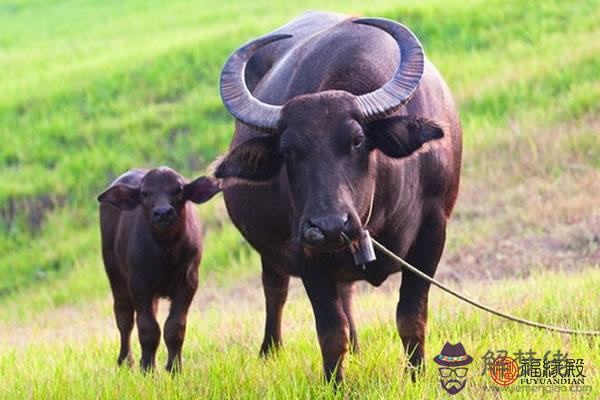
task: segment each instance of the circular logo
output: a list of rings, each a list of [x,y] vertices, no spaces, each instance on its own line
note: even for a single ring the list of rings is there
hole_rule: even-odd
[[[517,362],[513,359],[509,357],[498,357],[491,365],[489,369],[489,373],[493,381],[499,385],[504,386],[508,386],[515,382],[519,374],[519,368]]]

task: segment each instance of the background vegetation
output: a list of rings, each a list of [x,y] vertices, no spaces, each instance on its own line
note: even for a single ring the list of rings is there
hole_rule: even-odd
[[[284,322],[291,332],[288,349],[276,360],[263,364],[255,360],[262,313],[258,259],[228,221],[221,198],[198,209],[207,226],[206,252],[201,269],[203,282],[186,347],[187,371],[177,380],[112,370],[116,347],[108,286],[100,262],[96,196],[115,176],[134,166],[170,165],[189,177],[202,174],[210,161],[226,150],[232,133],[232,120],[222,107],[218,94],[218,73],[228,54],[244,41],[275,28],[309,8],[394,18],[409,26],[422,41],[428,56],[445,76],[459,104],[465,135],[463,183],[439,277],[480,294],[493,304],[519,314],[563,325],[599,328],[600,317],[593,307],[598,298],[600,243],[600,1],[571,2],[546,0],[536,2],[467,0],[450,4],[440,0],[418,2],[333,0],[282,2],[270,0],[214,2],[78,1],[7,0],[0,3],[0,272],[0,344],[0,375],[13,377],[0,385],[9,397],[88,397],[175,396],[306,396],[330,394],[319,382],[318,353],[310,315],[303,294],[293,298]],[[347,394],[358,397],[407,396],[412,398],[437,393],[434,371],[420,385],[407,384],[400,372],[403,359],[392,321],[397,284],[376,292],[365,289],[359,300],[364,353],[350,359]],[[430,354],[448,340],[462,340],[472,352],[499,345],[565,348],[588,360],[589,373],[598,397],[598,340],[567,339],[503,324],[438,295],[432,300]]]

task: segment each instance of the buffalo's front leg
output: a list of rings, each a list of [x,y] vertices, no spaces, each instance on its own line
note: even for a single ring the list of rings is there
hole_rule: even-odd
[[[282,311],[287,298],[289,281],[289,277],[276,272],[263,258],[262,262],[263,266],[262,281],[265,298],[266,312],[266,318],[263,342],[261,346],[260,353],[261,356],[266,356],[282,345],[281,331],[281,325]]]
[[[197,285],[185,285],[179,289],[178,293],[172,300],[168,318],[165,323],[164,330],[164,338],[168,351],[168,358],[166,366],[166,370],[170,372],[178,372],[181,368],[181,356],[182,348],[185,336],[187,316],[189,308],[196,290]]]
[[[355,289],[354,283],[353,282],[349,283],[338,283],[338,293],[342,301],[343,308],[347,318],[349,326],[350,340],[351,345],[353,353],[358,353],[360,348],[359,345],[356,328],[353,315],[353,297]]]
[[[349,326],[340,296],[338,294],[337,285],[333,277],[329,272],[321,271],[314,267],[308,267],[302,277],[303,282],[312,305],[315,317],[317,331],[322,354],[325,377],[329,381],[333,376],[338,383],[343,380],[344,370],[343,362],[349,346]]]
[[[403,270],[399,302],[397,308],[397,327],[404,346],[405,351],[409,356],[409,364],[412,369],[413,381],[415,378],[415,373],[421,366],[424,356],[425,331],[427,320],[428,295],[430,284],[413,273]],[[445,240],[445,218],[441,212],[433,212],[425,219],[416,241],[407,256],[407,261],[428,275],[433,277],[442,254]]]

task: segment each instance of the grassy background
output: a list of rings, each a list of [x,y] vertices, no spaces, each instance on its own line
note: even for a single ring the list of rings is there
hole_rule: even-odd
[[[565,268],[559,275],[544,275],[544,288],[553,288],[568,275],[571,289],[585,296],[584,305],[598,298],[598,280],[587,281],[597,272],[600,255],[600,40],[600,2],[466,0],[452,4],[439,0],[411,3],[386,0],[368,4],[364,1],[276,2],[271,0],[214,2],[80,1],[6,1],[0,3],[0,279],[0,323],[6,326],[0,340],[12,344],[13,327],[35,332],[44,313],[66,326],[97,312],[112,334],[108,288],[100,260],[96,196],[115,176],[134,166],[171,165],[190,178],[203,173],[210,160],[227,149],[233,126],[218,97],[218,73],[228,54],[241,43],[278,26],[307,9],[314,8],[397,19],[411,28],[422,41],[428,56],[444,75],[458,101],[465,133],[465,155],[462,187],[439,277],[449,280],[526,277],[533,271]],[[293,395],[295,387],[310,397],[308,382],[316,382],[316,344],[311,323],[306,320],[298,337],[299,352],[292,349],[271,367],[246,358],[256,350],[261,305],[257,299],[248,319],[230,319],[241,333],[223,360],[202,361],[212,348],[225,349],[216,335],[193,333],[188,358],[197,367],[184,378],[185,385],[161,377],[158,394],[183,391],[191,379],[207,372],[215,385],[213,394],[225,395],[247,370],[258,367],[258,375],[280,373],[283,393],[258,385],[255,394]],[[116,385],[125,393],[138,376],[112,373],[113,341],[95,335],[84,324],[75,344],[64,343],[58,349],[32,339],[22,350],[0,356],[3,373],[22,363],[7,388],[13,396],[35,386],[41,398],[50,379],[73,379],[81,383],[99,367],[98,386]],[[211,328],[241,290],[261,294],[255,278],[259,272],[258,259],[229,222],[221,198],[199,208],[208,232],[201,275],[203,284],[198,302],[213,310],[207,321],[195,317],[191,324]],[[395,381],[399,363],[372,362],[368,350],[360,359],[369,373],[354,375],[353,392],[378,397],[384,394],[412,394],[411,390],[434,390],[425,386],[406,390]],[[553,311],[535,316],[565,325],[600,326],[598,315],[584,316],[574,302],[551,308],[562,300],[557,294],[541,302],[530,292],[521,310],[526,315],[536,310]],[[431,343],[435,349],[447,338],[480,337],[499,322],[483,320],[481,329],[466,322],[454,331],[438,329],[458,317],[449,308],[433,315]],[[365,341],[389,340],[390,357],[396,357],[399,342],[392,332],[393,324],[375,324],[364,322]],[[558,338],[526,333],[515,326],[502,328],[526,342],[550,344]],[[498,284],[496,301],[500,303],[504,294],[520,293],[524,283]],[[379,295],[365,294],[365,307],[393,300],[397,296],[384,291]],[[582,354],[598,348],[598,342],[577,341],[573,348]],[[53,365],[36,381],[28,365]],[[467,309],[459,316],[479,322],[479,315]],[[198,381],[192,385],[198,395],[208,394]],[[243,358],[247,366],[233,373],[235,362]],[[283,371],[289,362],[298,373],[287,376]],[[218,373],[238,377],[216,383]],[[383,386],[370,393],[368,385],[372,380]],[[63,390],[95,390],[76,385]],[[100,392],[104,396],[115,396],[122,392]],[[49,397],[68,393],[46,392]],[[67,371],[82,362],[85,367]],[[491,336],[486,346],[501,336]]]
[[[227,55],[240,43],[277,26],[311,6],[297,2],[282,7],[266,1],[203,5],[177,1],[164,5],[142,2],[18,2],[0,5],[1,42],[0,75],[0,217],[3,225],[0,234],[0,296],[5,297],[33,285],[37,291],[58,278],[67,279],[80,267],[89,272],[98,267],[98,235],[95,197],[115,176],[134,166],[171,165],[189,177],[202,173],[207,164],[226,149],[231,135],[231,122],[218,97],[218,73]],[[449,7],[444,2],[430,1],[413,6],[385,2],[365,8],[360,2],[339,4],[325,1],[320,8],[396,18],[411,27],[422,40],[429,56],[444,74],[458,99],[465,130],[465,177],[494,174],[483,153],[507,142],[528,147],[541,145],[535,131],[597,113],[600,102],[600,44],[598,40],[599,2],[579,2],[575,5],[555,0],[540,3],[469,1]],[[217,203],[203,207],[210,232],[202,270],[225,280],[243,273],[255,260],[227,221],[222,206]],[[595,169],[600,166],[600,145],[595,124],[567,137],[552,139],[567,143],[569,153]],[[93,282],[72,282],[79,296],[102,294],[106,288],[103,278]],[[552,163],[552,173],[559,174],[564,165]],[[510,156],[511,151],[500,151],[496,158]]]

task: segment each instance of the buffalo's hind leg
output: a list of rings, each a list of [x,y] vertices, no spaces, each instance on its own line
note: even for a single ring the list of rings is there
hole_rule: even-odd
[[[399,302],[397,308],[396,320],[398,331],[403,343],[405,352],[409,357],[409,366],[413,380],[416,379],[416,373],[421,369],[424,356],[424,343],[427,318],[428,296],[430,284],[421,278],[410,272],[403,270]],[[445,241],[446,219],[442,212],[430,212],[424,220],[416,240],[409,251],[406,260],[412,265],[418,268],[429,276],[433,277],[442,254]]]
[[[262,258],[262,264],[263,268],[262,277],[263,290],[265,295],[266,317],[264,336],[260,351],[261,357],[266,357],[282,345],[281,329],[282,311],[287,298],[289,281],[289,276],[278,273],[271,265]]]
[[[338,283],[338,294],[342,301],[343,308],[347,318],[349,326],[350,339],[351,345],[351,349],[353,353],[358,353],[360,349],[357,334],[356,328],[353,315],[353,297],[355,289],[355,285],[353,281],[348,283]]]

